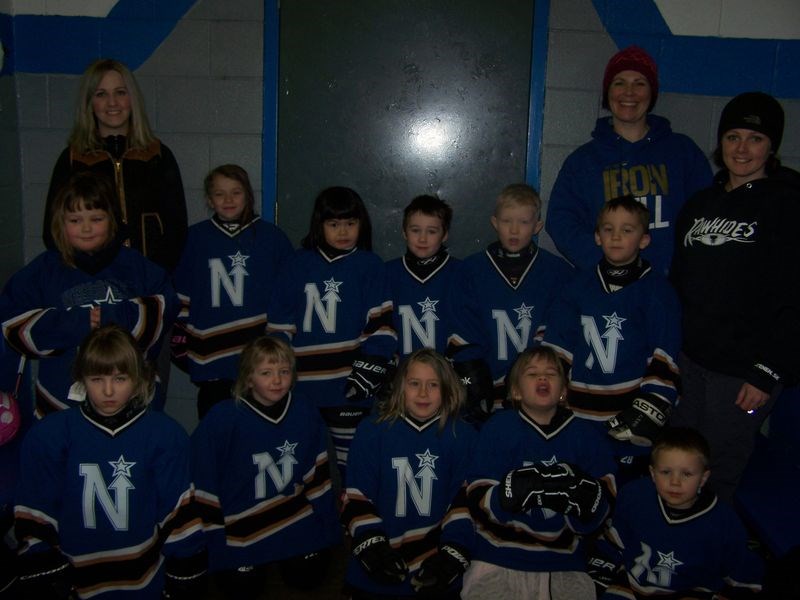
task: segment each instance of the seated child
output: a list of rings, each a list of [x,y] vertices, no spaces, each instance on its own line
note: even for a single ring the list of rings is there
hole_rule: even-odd
[[[726,598],[755,597],[761,589],[762,565],[758,557],[748,550],[746,532],[734,510],[704,486],[710,474],[708,467],[710,451],[706,441],[697,431],[687,428],[665,428],[654,444],[651,457],[650,478],[639,479],[621,488],[608,534],[609,538],[622,549],[624,569],[617,581],[608,587],[603,599],[623,598],[627,600],[645,598],[711,598],[717,591]]]
[[[294,354],[288,344],[281,339],[261,337],[250,342],[243,351],[234,390],[235,398],[215,404],[192,435],[193,468],[196,491],[208,540],[210,571],[218,573],[217,579],[226,597],[239,600],[255,598],[264,591],[267,563],[277,562],[285,582],[293,587],[310,588],[321,582],[326,573],[329,560],[328,549],[341,540],[331,483],[327,451],[327,430],[318,412],[308,399],[292,391],[296,375]]]
[[[452,208],[436,196],[424,195],[416,197],[404,210],[403,223],[403,235],[407,244],[406,255],[386,263],[387,277],[394,306],[393,321],[398,337],[398,354],[405,357],[418,348],[428,347],[442,353],[446,350],[447,338],[450,332],[450,309],[446,297],[460,261],[450,255],[444,244],[448,237],[452,214]]]
[[[680,344],[680,317],[677,296],[664,276],[654,271],[640,253],[650,242],[648,231],[649,213],[646,207],[629,195],[609,200],[600,210],[594,238],[605,254],[594,270],[581,271],[562,291],[558,304],[547,323],[544,344],[553,347],[569,369],[569,406],[578,416],[604,424],[612,437],[623,442],[615,444],[615,451],[620,457],[640,454],[642,475],[646,470],[647,450],[637,450],[630,445],[650,446],[653,438],[664,424],[677,395],[678,371],[675,360]]]
[[[15,510],[21,598],[66,598],[73,587],[79,598],[161,598],[162,588],[169,598],[190,597],[202,590],[201,577],[207,567],[201,525],[192,506],[189,441],[183,428],[163,413],[147,409],[152,393],[152,375],[131,334],[114,324],[97,328],[80,344],[73,373],[88,398],[76,408],[49,415],[32,427],[25,438],[21,452],[21,468],[26,475],[19,480]]]
[[[608,494],[615,491],[613,459],[607,437],[563,406],[566,380],[561,363],[552,349],[540,346],[525,351],[519,355],[509,375],[510,395],[516,409],[502,411],[492,416],[482,427],[469,478],[468,501],[477,529],[477,540],[472,563],[464,578],[462,599],[517,598],[549,597],[567,600],[594,600],[595,594],[593,584],[584,567],[582,536],[599,528],[609,511]],[[541,590],[549,590],[550,596],[540,596]]]
[[[187,242],[174,276],[176,290],[182,304],[173,337],[186,342],[173,346],[173,355],[182,356],[192,381],[198,388],[198,415],[201,420],[215,402],[230,398],[241,351],[248,342],[264,333],[267,320],[267,299],[271,288],[276,285],[278,268],[293,255],[293,250],[287,236],[273,224],[262,220],[255,213],[255,198],[247,172],[236,164],[216,167],[206,177],[204,183],[207,204],[214,212],[210,219],[189,227]]]
[[[87,172],[73,175],[57,195],[52,206],[51,230],[56,249],[43,252],[9,279],[0,298],[0,320],[6,340],[18,352],[39,360],[35,389],[37,417],[78,404],[82,399],[79,392],[71,393],[72,379],[70,373],[78,345],[91,330],[101,325],[116,323],[133,334],[140,348],[151,361],[158,357],[164,332],[168,330],[178,310],[178,300],[166,272],[137,251],[123,245],[115,191],[110,181],[101,175]],[[154,404],[163,405],[163,395],[158,395]]]
[[[532,344],[562,286],[571,276],[572,271],[567,263],[535,245],[533,238],[542,228],[540,198],[534,189],[524,184],[508,185],[498,196],[491,222],[499,238],[486,249],[465,259],[453,284],[448,302],[453,314],[453,332],[449,339],[448,352],[460,377],[467,383],[467,412],[473,420],[483,420],[505,400],[505,376],[519,353]]]
[[[391,397],[382,407],[379,417],[364,420],[358,427],[348,459],[348,481],[341,519],[353,539],[351,559],[347,570],[346,581],[354,600],[418,596],[442,599],[457,599],[461,576],[468,565],[474,532],[465,501],[465,482],[476,435],[472,427],[457,419],[464,392],[452,368],[443,356],[430,349],[422,349],[414,352],[401,364],[395,377]]]

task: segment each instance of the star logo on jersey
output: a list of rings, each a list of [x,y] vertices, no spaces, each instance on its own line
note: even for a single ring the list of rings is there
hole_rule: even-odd
[[[663,567],[670,570],[670,571],[674,572],[676,567],[685,564],[674,557],[674,550],[668,553],[664,553],[660,551],[657,551],[658,557],[657,567]]]
[[[432,300],[427,296],[424,301],[416,303],[421,307],[422,314],[431,313],[436,313],[436,304],[438,304],[439,300]]]
[[[131,478],[131,469],[137,462],[129,462],[125,461],[124,456],[120,455],[119,459],[116,461],[107,461],[113,468],[113,472],[112,477],[116,478],[119,474],[127,478]]]
[[[228,255],[228,257],[231,261],[231,269],[238,267],[246,268],[246,261],[251,257],[248,255],[244,255],[239,251],[234,255]]]
[[[344,282],[337,282],[332,278],[328,280],[324,280],[325,289],[324,292],[327,293],[331,292],[337,294],[339,293],[339,287]]]
[[[105,297],[101,299],[96,299],[95,302],[97,305],[104,304],[108,304],[112,305],[114,304],[121,303],[123,300],[115,297],[112,287],[108,285]]]
[[[531,320],[531,313],[534,308],[533,306],[528,306],[523,302],[519,308],[512,309],[517,313],[518,322],[524,319]]]
[[[619,317],[615,312],[610,315],[601,315],[606,322],[606,330],[615,329],[621,332],[622,323],[628,318]]]
[[[544,466],[553,466],[555,465],[559,462],[554,454],[551,458],[552,459],[543,460],[541,461]]]
[[[428,467],[435,470],[435,462],[439,457],[431,454],[429,449],[426,449],[425,453],[421,454],[416,454],[416,456],[419,460],[419,467],[420,469]]]
[[[287,439],[282,446],[275,448],[281,452],[281,458],[287,455],[294,456],[296,447],[299,443],[289,443]]]

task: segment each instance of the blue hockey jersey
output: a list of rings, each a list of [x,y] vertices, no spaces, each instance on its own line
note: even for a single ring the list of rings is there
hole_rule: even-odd
[[[98,306],[101,310],[101,325],[115,323],[131,332],[140,347],[152,361],[157,356],[166,330],[170,327],[178,311],[178,300],[166,272],[136,251],[123,246],[109,265],[94,274],[64,265],[59,253],[53,250],[44,252],[13,276],[7,283],[0,298],[0,320],[6,340],[19,352],[40,359],[36,389],[37,416],[74,405],[83,398],[68,398],[72,382],[71,370],[78,346],[90,330],[90,308]]]
[[[629,142],[613,131],[610,116],[598,119],[592,135],[594,139],[580,147],[568,156],[559,172],[551,193],[546,223],[546,228],[559,251],[579,269],[592,269],[602,255],[594,240],[596,220],[603,203],[615,197],[631,194],[648,207],[651,219],[650,228],[651,242],[643,254],[657,272],[667,273],[673,252],[676,218],[681,207],[694,193],[710,185],[712,176],[709,162],[698,146],[687,136],[673,132],[667,119],[651,114],[647,116],[648,133],[641,141]]]
[[[473,547],[474,533],[464,495],[467,469],[472,459],[476,433],[468,424],[457,420],[446,422],[441,429],[438,417],[419,425],[408,419],[378,422],[373,418],[362,421],[357,430],[348,461],[348,481],[341,519],[354,539],[364,532],[375,530],[385,533],[392,546],[404,557],[410,574],[402,585],[389,586],[374,582],[356,559],[351,558],[346,575],[347,582],[359,589],[379,594],[411,596],[414,592],[409,582],[424,560],[436,551],[440,542],[454,542],[469,549]]]
[[[451,309],[447,295],[461,261],[451,256],[447,255],[437,269],[422,281],[408,268],[405,256],[388,262],[386,267],[391,297],[394,304],[393,319],[394,327],[398,337],[398,355],[405,356],[420,348],[432,348],[441,353],[446,352],[447,338],[451,331]]]
[[[570,368],[569,407],[581,417],[597,420],[606,420],[631,405],[632,400],[643,393],[654,393],[672,403],[676,400],[679,375],[675,360],[680,347],[680,309],[676,294],[666,278],[652,270],[647,270],[641,278],[615,291],[611,291],[603,280],[598,269],[582,271],[564,288],[558,302],[558,310],[553,311],[547,325],[544,343],[553,347]]]
[[[631,482],[620,490],[609,532],[610,539],[621,547],[626,574],[623,581],[610,585],[602,599],[606,600],[617,599],[659,598],[671,593],[691,595],[691,592],[719,592],[728,587],[739,592],[760,592],[763,566],[759,558],[747,549],[747,534],[733,508],[715,498],[699,507],[694,507],[679,516],[670,517],[650,478]]]
[[[58,547],[74,567],[72,579],[81,598],[156,599],[162,597],[164,557],[194,557],[203,547],[202,527],[193,505],[190,475],[188,438],[181,426],[164,414],[147,409],[137,412],[113,431],[92,419],[82,407],[49,415],[31,428],[24,440],[21,452],[21,470],[27,474],[19,479],[15,506],[16,532],[23,555]]]
[[[214,405],[192,435],[193,468],[197,499],[200,506],[209,547],[209,565],[212,570],[235,569],[241,566],[262,564],[309,553],[338,543],[341,537],[331,484],[327,450],[327,430],[318,412],[307,399],[292,392],[282,414],[272,419],[253,406],[248,399],[228,400]]]
[[[501,508],[499,496],[503,490],[502,481],[510,470],[537,463],[552,464],[562,462],[576,466],[596,479],[604,481],[611,494],[615,492],[614,474],[615,466],[610,445],[604,436],[590,423],[574,416],[568,409],[559,408],[548,429],[540,426],[522,410],[507,410],[494,414],[482,428],[469,476],[468,501],[477,528],[476,549],[473,558],[511,569],[523,571],[581,571],[585,569],[580,535],[594,531],[601,525],[608,512],[608,501],[604,498],[604,505],[593,519],[587,522],[575,517],[537,508],[524,513],[511,513]]]
[[[550,309],[564,284],[572,275],[573,271],[568,264],[545,250],[538,248],[528,268],[515,286],[506,278],[496,264],[493,255],[487,250],[466,258],[453,283],[449,300],[453,313],[453,331],[448,344],[448,354],[453,355],[458,362],[481,358],[488,364],[496,386],[502,385],[506,376],[518,354],[531,345],[545,323]]]
[[[290,339],[297,358],[297,391],[309,397],[319,407],[348,405],[344,396],[345,380],[351,372],[353,360],[360,355],[377,355],[390,360],[396,346],[396,336],[392,326],[392,304],[387,287],[384,264],[376,254],[355,248],[352,252],[330,259],[318,250],[299,249],[280,276],[281,285],[274,291],[268,313],[268,331],[273,334],[284,334]]]
[[[189,361],[189,373],[192,381],[199,382],[220,379],[236,380],[239,355],[247,343],[265,332],[269,291],[278,283],[277,274],[282,264],[289,260],[293,253],[291,245],[285,234],[274,225],[255,217],[251,222],[232,233],[212,219],[196,224],[189,228],[186,246],[174,275],[175,287],[181,302],[178,322],[183,325],[187,333],[187,354]]]

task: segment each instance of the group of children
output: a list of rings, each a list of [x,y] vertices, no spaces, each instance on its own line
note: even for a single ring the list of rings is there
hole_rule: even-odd
[[[410,596],[480,598],[498,597],[595,598],[596,590],[587,566],[585,539],[601,533],[615,550],[607,597],[710,593],[728,586],[737,591],[758,592],[758,561],[746,554],[745,535],[733,512],[706,489],[708,450],[694,432],[663,428],[677,393],[677,302],[668,284],[638,254],[649,243],[647,209],[628,196],[605,203],[594,236],[604,255],[594,271],[574,275],[569,265],[536,245],[534,237],[542,228],[539,196],[528,185],[510,185],[499,194],[491,221],[499,238],[484,251],[458,262],[445,248],[453,211],[437,197],[419,196],[403,212],[407,254],[385,265],[371,250],[371,220],[359,195],[347,187],[329,187],[316,198],[308,234],[295,253],[282,231],[258,218],[247,173],[229,164],[210,172],[204,185],[213,217],[192,227],[172,285],[166,273],[117,241],[113,196],[95,175],[74,176],[54,202],[52,229],[58,250],[46,252],[10,280],[0,300],[0,319],[7,342],[20,351],[41,358],[36,402],[42,413],[76,406],[49,416],[26,437],[16,508],[16,532],[20,546],[19,585],[44,597],[95,596],[195,598],[209,568],[230,598],[255,598],[264,588],[266,564],[277,563],[287,584],[309,588],[323,579],[343,524],[352,541],[346,580],[351,598],[377,599]],[[177,316],[171,349],[199,387],[200,424],[190,438],[166,416],[146,408],[155,395],[147,363]],[[333,489],[343,489],[340,508]]]

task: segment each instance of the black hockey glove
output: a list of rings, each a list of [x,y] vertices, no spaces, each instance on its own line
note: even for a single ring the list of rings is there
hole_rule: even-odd
[[[494,387],[493,380],[489,367],[482,358],[469,361],[454,362],[453,367],[466,392],[465,403],[462,416],[469,422],[474,423],[484,423],[492,414],[493,406]]]
[[[387,585],[395,585],[403,582],[408,572],[407,566],[398,552],[392,548],[386,536],[380,531],[372,530],[359,535],[353,542],[352,555],[358,559],[369,576],[377,582]]]
[[[651,446],[655,438],[667,421],[671,407],[669,402],[655,394],[647,393],[633,400],[632,405],[607,421],[608,433],[614,438],[621,441],[628,441],[638,446]]]
[[[418,596],[430,598],[440,598],[456,580],[460,576],[466,571],[470,564],[469,555],[466,549],[455,543],[445,543],[439,547],[438,552],[424,560],[419,570],[411,580],[411,584]]]
[[[595,517],[603,506],[604,487],[596,479],[585,473],[576,467],[567,464],[572,471],[575,477],[574,483],[568,488],[569,505],[564,514],[574,514],[582,520],[588,521]]]
[[[602,596],[605,590],[624,573],[621,552],[604,538],[589,538],[585,546],[586,550],[586,570],[594,582],[598,598]]]
[[[572,470],[564,463],[557,463],[553,465],[538,464],[513,470],[506,475],[500,499],[501,508],[510,512],[524,512],[533,508],[548,508],[560,513],[565,513],[569,506],[569,489],[577,482]]]
[[[188,333],[184,326],[178,323],[174,323],[172,329],[169,339],[171,359],[172,363],[182,371],[188,374],[189,370],[188,341]]]
[[[388,360],[380,356],[369,355],[354,360],[351,373],[346,380],[345,396],[349,401],[356,402],[377,394],[387,377]]]
[[[40,553],[26,554],[20,557],[18,565],[19,569],[18,589],[20,598],[34,598],[38,600],[68,600],[73,597],[71,580],[72,568],[66,557],[60,552],[54,548]]]
[[[165,583],[162,598],[170,600],[191,600],[200,596],[207,587],[207,551],[204,550],[190,557],[168,557],[165,562]]]

